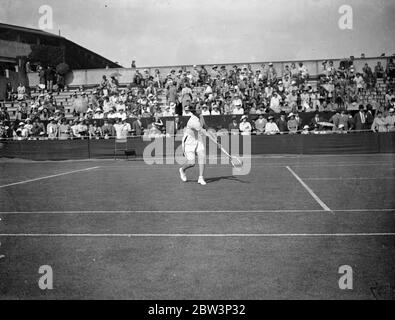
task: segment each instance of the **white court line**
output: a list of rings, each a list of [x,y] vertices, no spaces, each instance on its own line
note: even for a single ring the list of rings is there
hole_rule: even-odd
[[[180,214],[184,213],[189,214],[197,214],[201,213],[206,214],[217,214],[222,213],[226,214],[243,213],[247,214],[250,213],[263,213],[261,214],[270,213],[314,213],[327,212],[327,210],[321,209],[291,209],[289,210],[286,209],[282,210],[102,210],[97,211],[93,210],[77,211],[7,211],[1,212],[0,210],[0,215],[35,214],[144,214],[148,213],[161,214]],[[335,209],[330,211],[335,212],[364,212],[368,213],[375,212],[388,212],[395,213],[395,208],[374,208],[370,209]]]
[[[91,170],[99,168],[98,166],[94,167],[70,171],[58,174],[51,175],[37,178],[33,179],[26,180],[18,182],[8,184],[4,185],[1,185],[0,188],[3,188],[16,185],[23,184],[40,180],[53,178],[56,177],[70,174],[80,172]]]
[[[337,164],[331,163],[310,163],[310,164],[303,162],[303,164],[292,164],[293,167],[332,167],[365,166],[376,166],[395,165],[395,162],[383,162],[365,163],[367,162],[361,163],[335,163]],[[161,170],[168,169],[170,165],[176,167],[181,166],[177,163],[171,164],[162,163],[164,164],[142,165],[135,166],[125,165],[104,165],[100,166],[101,169],[108,168],[133,169]],[[252,164],[252,168],[278,167],[286,167],[287,163],[282,164],[277,162],[278,163],[268,163]],[[211,168],[226,167],[229,165],[225,164],[217,164],[215,165],[206,165],[207,168]]]
[[[395,177],[310,177],[304,177],[301,179],[306,180],[374,180],[391,179],[395,179]]]
[[[387,236],[395,236],[395,233],[281,233],[275,234],[277,233],[245,234],[232,233],[226,234],[213,233],[211,234],[190,234],[186,233],[170,234],[162,233],[164,234],[136,233],[105,234],[97,234],[93,233],[81,234],[64,233],[60,234],[52,233],[39,233],[35,234],[27,233],[14,233],[12,234],[0,234],[0,237],[114,237],[118,238],[122,237],[126,237],[130,238],[135,237],[364,237]]]
[[[331,211],[331,209],[317,196],[314,192],[299,176],[288,166],[285,167],[291,172],[291,173],[302,185],[309,193],[318,203],[325,211]]]

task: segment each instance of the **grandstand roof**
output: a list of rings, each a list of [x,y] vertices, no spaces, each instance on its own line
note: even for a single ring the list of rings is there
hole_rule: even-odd
[[[84,47],[64,37],[42,30],[38,29],[29,28],[10,24],[0,23],[0,30],[3,29],[10,30],[21,33],[27,34],[31,34],[36,35],[42,38],[51,38],[55,40],[58,39],[60,44],[62,41],[66,46],[70,46],[82,50],[88,54],[95,56],[95,58],[99,59],[105,62],[109,67],[114,68],[122,68],[122,66]]]

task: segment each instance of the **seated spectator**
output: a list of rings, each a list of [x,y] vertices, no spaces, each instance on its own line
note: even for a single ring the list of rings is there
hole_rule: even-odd
[[[33,136],[32,135],[32,132],[33,126],[32,122],[30,118],[26,118],[26,123],[24,127],[27,131],[28,138],[29,137]]]
[[[298,130],[299,124],[295,119],[295,115],[291,112],[288,116],[289,119],[287,123],[287,128],[290,134],[296,134]]]
[[[282,134],[283,133],[288,131],[288,127],[285,113],[286,112],[282,111],[279,118],[277,119],[276,123],[280,133]]]
[[[73,121],[73,125],[71,127],[72,133],[72,137],[75,138],[81,138],[81,134],[80,134],[78,125],[78,121],[77,119]]]
[[[153,122],[148,129],[143,133],[146,135],[150,138],[155,138],[162,137],[163,135],[160,129],[160,124],[156,122]]]
[[[274,121],[274,117],[273,116],[269,116],[268,119],[268,121],[265,127],[265,134],[270,135],[276,134],[280,132],[280,130],[279,129]]]
[[[77,131],[79,135],[79,137],[83,138],[84,137],[88,136],[88,126],[86,124],[85,120],[82,118],[80,118],[77,125]]]
[[[120,117],[114,125],[114,127],[116,134],[116,138],[119,139],[123,139],[127,138],[127,137],[131,131],[132,130],[130,124],[126,122],[126,119],[120,119]]]
[[[386,71],[387,78],[388,78],[391,84],[394,79],[395,79],[395,61],[394,63],[393,58],[390,58],[387,64]]]
[[[17,129],[15,130],[13,136],[15,141],[16,140],[24,140],[28,138],[28,131],[25,127],[25,123],[23,122],[19,122]]]
[[[263,116],[264,115],[260,114],[255,122],[255,124],[256,134],[259,135],[263,134],[265,130],[265,128],[267,121]]]
[[[242,115],[244,114],[244,110],[241,105],[241,103],[237,102],[236,103],[235,108],[233,110],[232,114],[237,115]]]
[[[93,108],[88,108],[84,117],[85,120],[92,120],[93,118],[94,113],[92,109]]]
[[[36,138],[37,138],[44,135],[45,133],[45,131],[44,126],[42,122],[40,122],[38,118],[35,118],[34,123],[33,121],[32,132],[32,136]]]
[[[298,126],[298,130],[300,129],[302,124],[302,120],[299,115],[299,113],[295,113],[295,120]]]
[[[211,115],[221,115],[221,112],[220,112],[217,104],[214,104],[212,107]]]
[[[366,129],[366,115],[365,110],[363,105],[360,105],[359,108],[359,112],[355,114],[353,119],[354,129],[358,131],[361,131]]]
[[[302,132],[301,133],[301,134],[306,135],[306,134],[310,134],[310,130],[309,132],[310,127],[307,125],[306,124],[303,128]]]
[[[47,126],[47,133],[48,139],[53,140],[58,138],[59,130],[58,126],[56,123],[54,118],[52,117],[50,117],[49,120],[49,122]]]
[[[383,116],[382,112],[380,111],[379,111],[374,119],[373,124],[372,122],[371,130],[376,133],[377,132],[388,132],[388,126],[389,124]]]
[[[59,136],[59,140],[66,140],[71,138],[71,134],[72,132],[70,124],[68,124],[66,118],[62,118],[64,119],[61,119],[61,123],[60,123],[58,132]]]
[[[304,83],[305,80],[308,79],[309,74],[308,73],[307,67],[301,62],[300,61],[298,71],[299,79],[300,83]]]
[[[205,103],[202,107],[202,112],[200,113],[204,116],[208,116],[211,115],[210,111],[209,111],[207,106]]]
[[[245,115],[244,114],[241,118],[241,121],[239,125],[239,129],[241,133],[241,135],[251,135],[252,127],[250,123],[247,120],[248,117]]]
[[[238,135],[239,133],[239,126],[237,122],[237,118],[236,117],[232,117],[232,121],[229,125],[228,128],[229,132],[233,135]]]
[[[361,74],[359,73],[358,72],[353,80],[356,85],[356,87],[359,93],[363,91],[365,87],[365,82]]]
[[[162,115],[164,117],[172,117],[174,116],[174,112],[172,112],[170,106],[166,106],[165,109],[165,110]]]
[[[123,121],[127,119],[127,115],[124,109],[120,109],[118,113],[117,114],[117,118],[121,118],[122,120]]]
[[[8,137],[7,130],[8,132],[8,128],[3,120],[0,119],[0,140],[3,139],[7,138]]]
[[[89,125],[89,137],[93,139],[99,139],[103,136],[102,134],[102,130],[100,126],[99,126],[97,121],[95,121]]]
[[[281,110],[280,106],[281,98],[277,93],[276,91],[273,91],[273,95],[270,100],[270,109],[274,111],[275,113],[279,113]]]
[[[106,119],[105,118],[103,126],[101,128],[102,134],[104,137],[104,139],[109,139],[111,137],[115,136],[115,131],[113,125]]]
[[[93,116],[93,119],[103,119],[104,117],[104,115],[102,110],[99,106],[98,109],[97,107]]]
[[[137,136],[141,136],[142,135],[144,130],[141,119],[141,115],[138,115],[137,120],[135,120],[132,124],[132,130],[133,134]]]
[[[394,132],[395,130],[395,117],[394,108],[390,108],[389,111],[389,113],[385,118],[386,121],[388,126],[388,131],[390,132]]]
[[[17,100],[20,101],[25,100],[26,93],[26,89],[24,85],[21,83],[20,82],[17,88]]]

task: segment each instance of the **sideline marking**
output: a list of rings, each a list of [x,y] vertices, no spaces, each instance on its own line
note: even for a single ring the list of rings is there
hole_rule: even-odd
[[[317,196],[314,192],[299,176],[288,166],[285,167],[288,169],[288,170],[300,183],[318,203],[325,211],[331,211],[331,209]]]
[[[124,210],[119,210],[97,211],[93,210],[79,211],[8,211],[0,212],[0,214],[8,215],[19,214],[143,214],[147,213],[166,214],[172,213],[175,214],[180,214],[185,213],[189,214],[197,213],[195,214],[203,213],[207,214],[212,213],[212,214],[223,213],[229,214],[240,213],[263,213],[314,213],[327,212],[327,210],[321,209],[292,209],[288,210],[287,209],[283,210],[192,210]],[[368,212],[366,213],[375,212],[391,212],[395,213],[395,208],[384,208],[376,209],[335,209],[330,211],[335,212]]]
[[[83,169],[75,170],[58,174],[51,175],[37,178],[33,179],[26,180],[18,182],[8,184],[4,185],[1,185],[0,188],[3,188],[16,185],[32,182],[45,179],[48,179],[64,175],[91,170],[99,168],[97,165],[96,167],[92,167]]]
[[[155,234],[143,233],[139,234],[134,233],[110,234],[68,234],[66,233],[60,234],[42,233],[32,234],[21,233],[19,234],[0,234],[0,237],[130,237],[128,238],[135,237],[354,237],[389,236],[395,236],[395,233],[325,233],[293,233],[271,234],[267,233],[259,234],[240,234],[236,233],[232,234],[216,234],[218,233],[210,234],[190,234],[186,233],[170,234]]]

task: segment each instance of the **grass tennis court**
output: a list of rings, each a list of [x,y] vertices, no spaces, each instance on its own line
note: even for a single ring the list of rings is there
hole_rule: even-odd
[[[38,162],[5,160],[0,163],[0,256],[0,299],[68,299],[72,298],[169,299],[359,299],[394,298],[393,292],[377,295],[377,288],[395,287],[395,154],[372,155],[310,156],[270,156],[252,158],[252,172],[246,176],[232,176],[231,166],[210,165],[206,169],[206,186],[197,185],[197,168],[188,173],[190,182],[181,183],[176,165],[147,165],[142,161],[82,161]],[[41,291],[38,286],[40,265],[51,265],[54,275],[54,290]],[[347,264],[353,268],[353,290],[340,290],[338,268]]]

